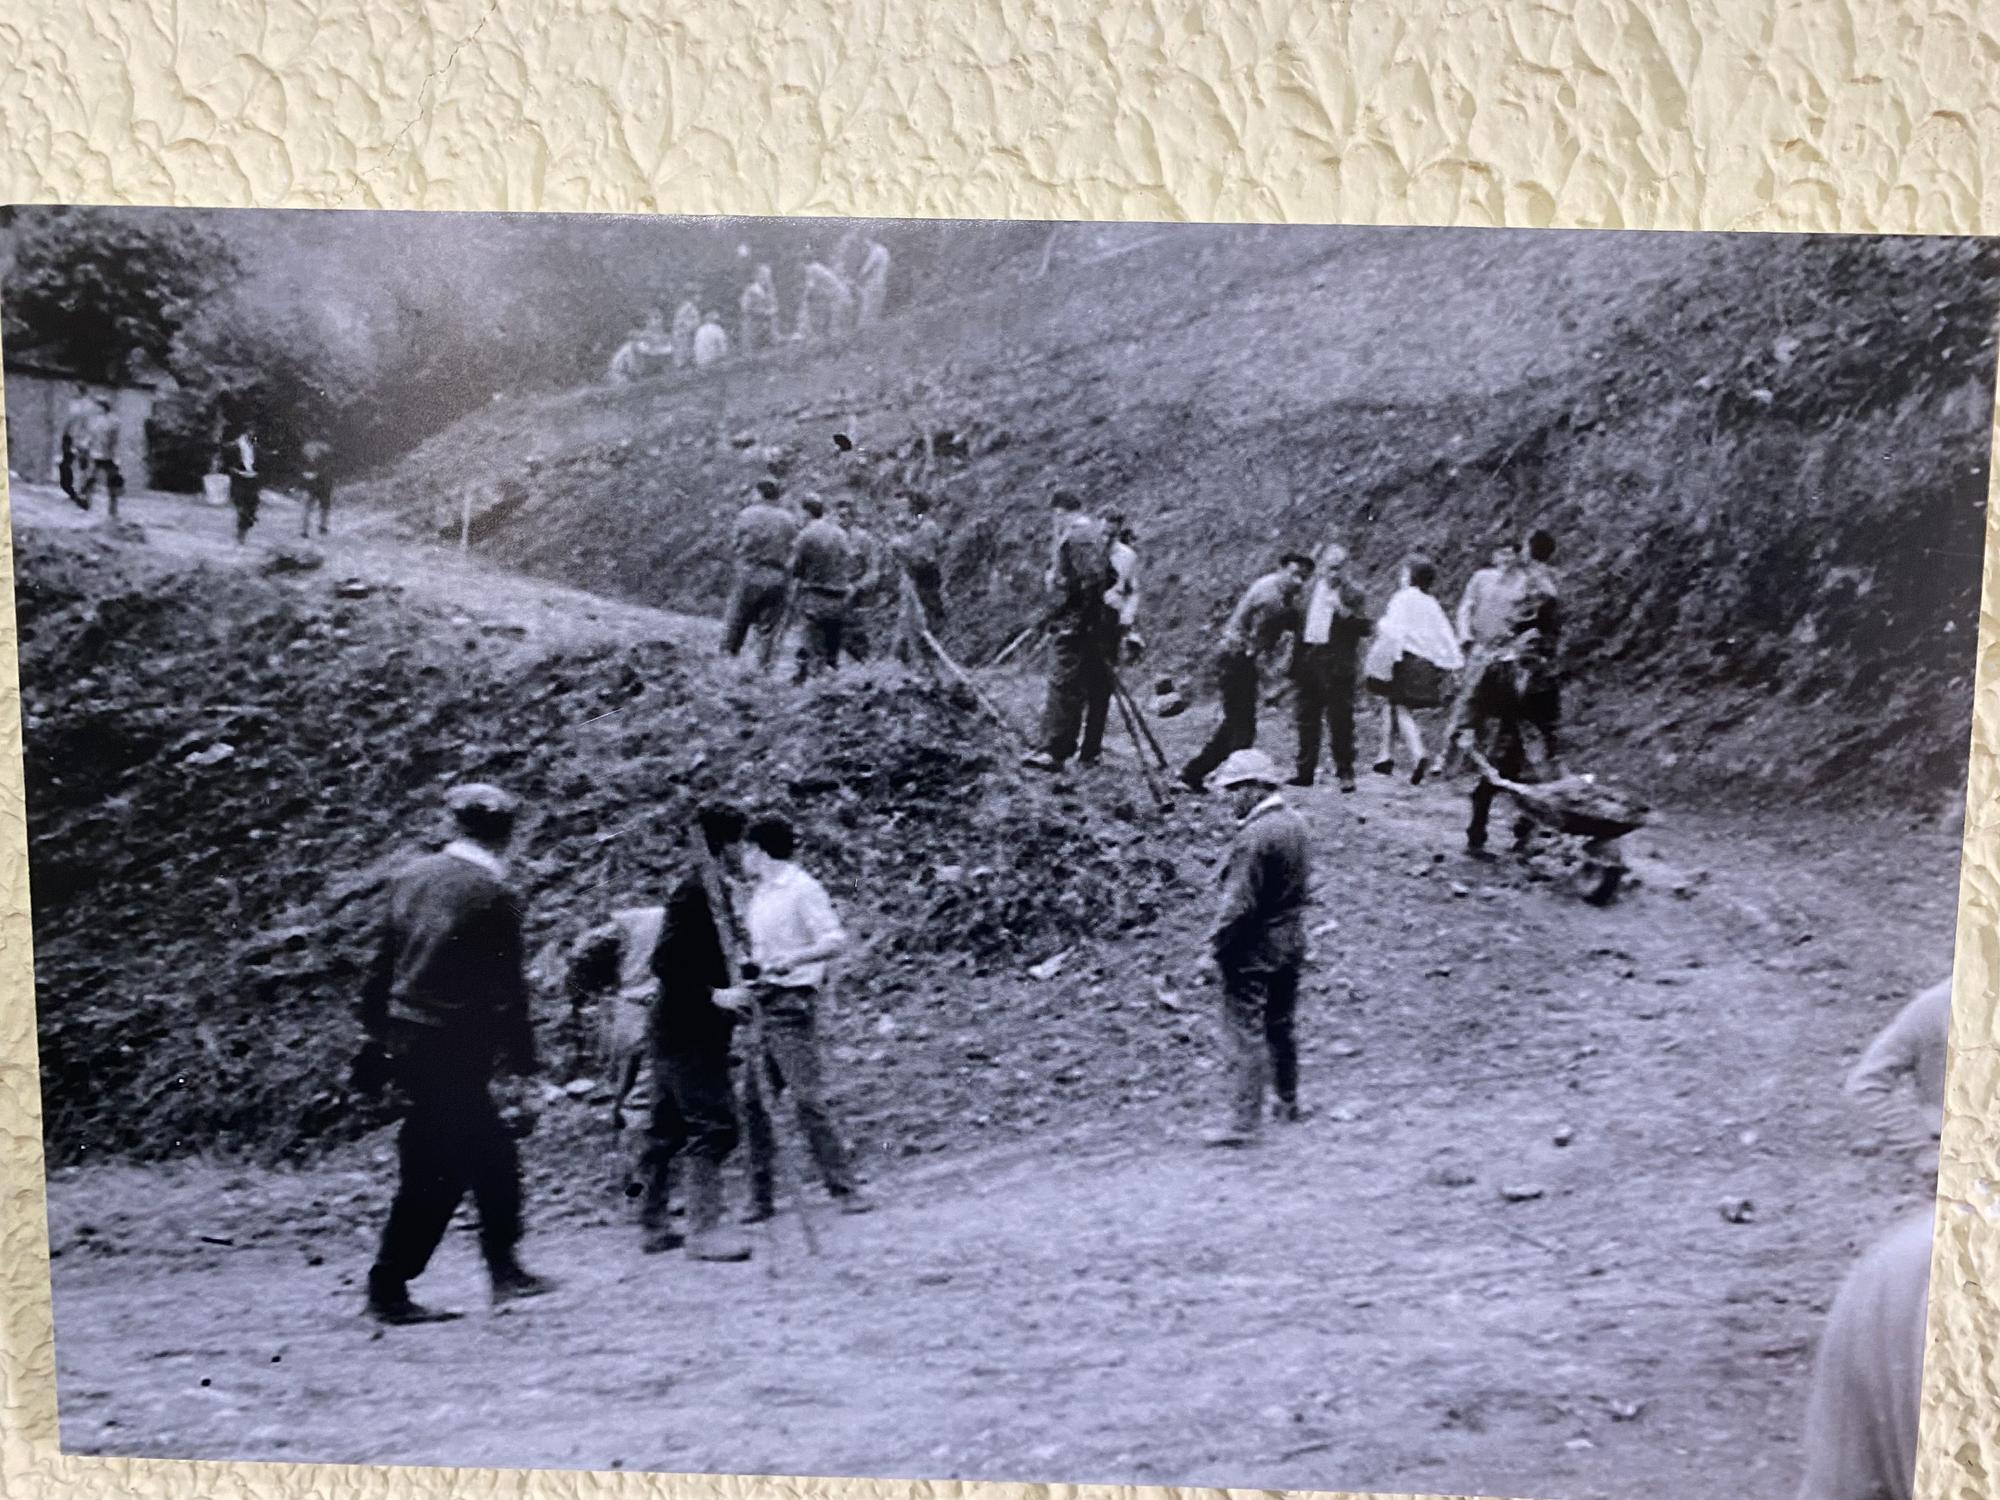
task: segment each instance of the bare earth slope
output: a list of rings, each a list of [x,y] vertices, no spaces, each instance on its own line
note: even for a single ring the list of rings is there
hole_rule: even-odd
[[[701,650],[706,625],[499,574],[379,535],[335,538],[325,571],[265,579],[208,510],[148,499],[144,548],[78,535],[57,497],[17,490],[42,1053],[52,1160],[51,1209],[65,1446],[79,1452],[1470,1490],[1558,1495],[1789,1494],[1809,1343],[1853,1249],[1924,1190],[1902,1164],[1847,1152],[1858,1126],[1837,1093],[1846,1060],[1949,953],[1956,836],[1936,821],[1679,805],[1635,843],[1636,889],[1602,912],[1530,872],[1458,859],[1462,785],[1303,794],[1322,868],[1301,1030],[1313,1121],[1249,1159],[1218,1161],[1187,1146],[1220,1086],[1197,939],[1225,819],[1206,805],[1154,824],[1127,758],[1069,787],[1023,779],[974,709],[879,676],[759,705]],[[840,1103],[886,1208],[873,1220],[827,1222],[828,1254],[808,1262],[788,1221],[768,1272],[641,1258],[596,1109],[554,1102],[530,1146],[533,1262],[567,1280],[549,1302],[388,1343],[354,1315],[388,1183],[387,1137],[342,1095],[354,977],[373,912],[371,870],[419,832],[439,776],[503,774],[535,802],[520,867],[540,948],[674,867],[660,823],[705,777],[796,806],[818,862],[868,942],[827,1028]],[[112,733],[109,701],[137,706],[116,785],[82,784],[76,735]],[[476,1308],[474,1250],[455,1235],[429,1294]],[[541,1020],[555,1079],[572,1071],[559,1001],[544,987]],[[213,1147],[293,1154],[292,1168],[216,1165]],[[160,884],[215,894],[165,912]],[[147,1170],[93,1158],[190,1154]],[[374,712],[382,688],[408,690],[410,710]],[[138,967],[106,971],[107,930]],[[1008,704],[1032,698],[1031,679],[1000,679]],[[1177,753],[1204,725],[1165,726]],[[1068,950],[1049,980],[1025,968]]]
[[[1966,734],[1991,400],[1994,252],[1945,242],[1174,227],[1034,280],[1013,260],[958,299],[909,311],[835,351],[790,348],[696,378],[501,403],[433,439],[355,499],[387,508],[419,532],[455,534],[467,498],[481,547],[533,573],[710,614],[725,591],[727,522],[747,481],[775,468],[795,486],[856,495],[879,515],[902,483],[936,496],[952,533],[953,643],[975,660],[1030,622],[1047,491],[1067,482],[1140,525],[1154,666],[1180,674],[1197,668],[1213,623],[1279,549],[1341,535],[1381,599],[1404,553],[1428,550],[1454,592],[1497,535],[1541,523],[1558,531],[1588,712],[1575,715],[1587,750],[1649,781],[1792,798],[1835,790],[1932,804],[1956,795]],[[858,455],[836,453],[836,431],[859,441]]]

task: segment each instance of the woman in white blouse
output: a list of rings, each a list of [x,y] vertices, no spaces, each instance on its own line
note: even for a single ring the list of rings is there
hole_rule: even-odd
[[[1380,774],[1393,774],[1395,739],[1399,730],[1414,761],[1411,784],[1420,784],[1429,768],[1429,758],[1415,711],[1439,706],[1449,699],[1448,676],[1464,667],[1464,659],[1455,631],[1432,591],[1436,581],[1436,567],[1427,557],[1412,554],[1402,565],[1401,583],[1377,625],[1363,668],[1368,689],[1385,699],[1381,754],[1373,769]]]

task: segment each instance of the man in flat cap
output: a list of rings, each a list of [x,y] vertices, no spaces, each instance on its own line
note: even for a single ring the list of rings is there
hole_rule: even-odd
[[[521,1186],[517,1149],[489,1089],[496,1068],[525,1077],[535,1066],[519,902],[508,886],[504,853],[512,839],[518,803],[509,793],[484,783],[455,786],[445,799],[458,835],[438,852],[412,862],[392,879],[379,956],[364,986],[361,1017],[373,1058],[408,1102],[398,1141],[400,1180],[368,1284],[366,1310],[376,1321],[393,1325],[438,1321],[458,1316],[425,1308],[410,1299],[408,1284],[424,1270],[468,1189],[479,1210],[481,1243],[495,1306],[546,1293],[552,1284],[522,1268],[514,1251],[521,1233]]]
[[[1310,855],[1305,824],[1279,795],[1280,772],[1264,751],[1246,749],[1233,752],[1218,769],[1214,785],[1228,793],[1240,824],[1222,873],[1222,897],[1210,944],[1220,974],[1231,1085],[1231,1114],[1226,1124],[1203,1137],[1207,1145],[1226,1147],[1251,1145],[1260,1137],[1267,1089],[1275,1094],[1279,1119],[1294,1121],[1303,1118],[1298,1102],[1294,1010],[1306,946],[1304,915],[1310,892]]]

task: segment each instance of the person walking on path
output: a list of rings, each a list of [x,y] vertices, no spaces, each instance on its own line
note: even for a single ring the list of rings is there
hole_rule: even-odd
[[[807,521],[793,542],[787,568],[793,601],[801,626],[794,681],[802,683],[811,676],[837,667],[850,614],[854,564],[849,536],[827,512],[822,499],[809,494],[800,502]]]
[[[751,1058],[745,1072],[744,1113],[750,1147],[753,1221],[773,1211],[776,1140],[766,1093],[782,1088],[790,1092],[811,1157],[829,1193],[845,1213],[869,1212],[874,1203],[860,1191],[846,1146],[827,1100],[818,1039],[818,1015],[831,961],[847,947],[848,937],[825,887],[795,861],[797,834],[787,819],[771,816],[752,821],[745,835],[742,864],[750,886],[742,915],[751,955],[739,977],[751,989],[764,1056]]]
[[[1421,784],[1430,766],[1417,711],[1439,707],[1447,700],[1450,675],[1463,667],[1466,661],[1453,628],[1433,594],[1437,570],[1427,557],[1413,554],[1403,562],[1400,585],[1378,624],[1363,667],[1369,690],[1384,699],[1381,752],[1373,770],[1382,775],[1393,774],[1395,739],[1399,731],[1413,760],[1412,784]]]
[[[123,475],[117,460],[121,431],[109,398],[100,394],[93,400],[93,409],[84,420],[75,458],[82,470],[76,499],[81,507],[88,511],[96,486],[102,482],[106,497],[106,519],[114,526],[118,520],[118,509],[123,490]]]
[[[230,499],[235,515],[235,542],[242,546],[257,521],[261,503],[262,481],[258,471],[258,457],[253,430],[246,426],[222,446],[223,471],[228,475]]]
[[[65,496],[82,510],[89,510],[89,501],[80,495],[77,480],[77,473],[82,461],[85,429],[97,412],[97,403],[83,382],[77,382],[66,406],[59,439],[58,481]]]
[[[1881,1142],[1894,1152],[1908,1152],[1925,1174],[1935,1174],[1942,1121],[1951,1001],[1951,983],[1949,977],[1912,998],[1876,1037],[1846,1079],[1845,1093],[1864,1104]],[[1912,1085],[1910,1095],[1901,1094],[1898,1087],[1907,1078]]]
[[[796,515],[778,503],[781,491],[775,480],[765,479],[757,482],[751,501],[740,510],[733,527],[732,542],[735,576],[724,619],[721,648],[724,655],[736,657],[753,630],[759,639],[759,662],[767,667],[774,657],[786,610],[788,580],[792,549],[800,528]]]
[[[750,1258],[750,1245],[724,1223],[723,1166],[740,1141],[730,1070],[731,1046],[740,1018],[731,984],[730,951],[736,947],[736,921],[729,881],[739,873],[745,816],[733,806],[717,803],[700,808],[688,843],[693,864],[671,891],[649,969],[658,986],[649,1034],[654,1083],[653,1110],[647,1133],[641,1218],[646,1253],[670,1251],[682,1242],[670,1225],[670,1174],[678,1163],[688,1201],[687,1255],[696,1260],[734,1262]]]
[[[1207,778],[1231,753],[1254,745],[1261,688],[1260,659],[1274,657],[1286,640],[1295,637],[1302,622],[1301,601],[1315,564],[1305,554],[1287,553],[1278,569],[1259,578],[1245,591],[1226,622],[1216,649],[1216,676],[1221,704],[1221,721],[1202,750],[1184,766],[1179,779],[1192,791],[1205,791]]]
[[[319,536],[326,537],[330,529],[330,514],[334,492],[334,480],[331,445],[322,439],[314,438],[303,443],[301,454],[304,464],[299,474],[304,491],[300,534],[302,538],[310,536],[314,516],[317,512]]]
[[[1806,1465],[1795,1500],[1913,1500],[1935,1211],[1928,1205],[1909,1216],[1877,1241],[1852,1268],[1834,1299],[1813,1365],[1801,1447]]]
[[[1028,768],[1059,773],[1079,749],[1079,735],[1093,718],[1102,726],[1113,690],[1108,631],[1110,612],[1104,600],[1114,581],[1111,559],[1112,538],[1107,525],[1084,511],[1081,498],[1065,488],[1052,494],[1053,544],[1044,584],[1051,603],[1048,617],[1050,666],[1041,725],[1041,745],[1022,761]],[[1098,745],[1085,744],[1084,762],[1092,763],[1101,749],[1101,726]]]
[[[1355,791],[1355,691],[1359,668],[1359,650],[1372,628],[1360,590],[1346,578],[1347,550],[1336,541],[1322,548],[1305,609],[1293,666],[1297,736],[1296,772],[1290,784],[1304,788],[1314,785],[1324,728],[1341,792]]]
[[[1249,1146],[1260,1138],[1267,1092],[1275,1096],[1277,1118],[1290,1122],[1301,1121],[1294,1022],[1298,986],[1306,952],[1304,913],[1310,893],[1310,852],[1305,824],[1278,793],[1279,771],[1261,750],[1235,751],[1218,770],[1217,786],[1229,793],[1240,823],[1223,869],[1220,907],[1210,941],[1220,980],[1230,1083],[1230,1111],[1227,1121],[1204,1137],[1205,1144],[1221,1147]]]
[[[400,1180],[368,1281],[366,1311],[378,1322],[394,1325],[440,1321],[457,1315],[429,1310],[410,1299],[408,1284],[424,1271],[467,1190],[477,1204],[481,1247],[495,1305],[547,1293],[553,1283],[522,1268],[515,1253],[521,1233],[521,1182],[517,1149],[489,1086],[496,1068],[525,1078],[536,1070],[518,898],[510,888],[504,854],[514,831],[517,799],[499,788],[477,783],[454,787],[445,800],[460,835],[439,852],[415,861],[393,878],[378,956],[363,988],[361,1018],[369,1042],[356,1069],[359,1079],[393,1082],[408,1103],[398,1138]]]

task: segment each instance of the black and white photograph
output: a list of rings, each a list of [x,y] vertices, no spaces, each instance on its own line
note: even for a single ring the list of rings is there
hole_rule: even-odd
[[[2000,246],[1971,238],[1340,227],[25,207],[0,210],[0,321],[61,1445],[71,1455],[1536,1496],[1908,1500],[1912,1485],[1984,545]]]

